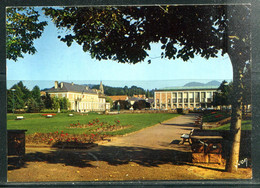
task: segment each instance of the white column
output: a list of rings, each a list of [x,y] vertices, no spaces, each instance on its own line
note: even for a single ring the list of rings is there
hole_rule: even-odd
[[[161,94],[162,94],[160,91],[160,97],[159,106],[160,104],[159,108],[161,109],[162,101],[161,102],[162,98]]]
[[[198,107],[201,107],[201,101],[202,103],[201,98],[201,90],[199,93],[199,102],[200,106]]]
[[[196,105],[195,92],[193,92],[193,96],[194,102],[193,100],[194,105],[193,103],[193,108],[197,107],[196,106]]]
[[[184,92],[182,92],[182,108],[184,108]]]
[[[168,105],[167,96],[167,92],[165,92],[165,96],[166,104],[166,111],[168,109]]]
[[[188,108],[190,108],[190,102],[189,93],[191,92],[188,91],[187,93],[188,97],[187,95],[188,101]]]
[[[176,103],[178,109],[179,107],[178,96],[178,92],[176,92],[177,105]]]
[[[155,109],[157,109],[157,104],[156,106],[157,102],[156,104],[157,99],[156,96],[157,96],[157,92],[155,92],[154,95],[155,95],[154,98],[154,103],[155,107],[154,105]]]
[[[173,98],[172,92],[171,91],[171,96],[170,101],[171,105],[171,109],[173,109],[173,100],[172,102]]]

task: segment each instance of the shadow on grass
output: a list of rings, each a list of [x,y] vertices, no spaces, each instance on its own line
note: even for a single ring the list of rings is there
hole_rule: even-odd
[[[48,152],[39,152],[25,154],[22,158],[14,157],[8,157],[8,170],[20,169],[21,168],[26,168],[29,162],[44,162],[52,164],[63,164],[67,166],[83,167],[96,167],[100,161],[106,162],[110,165],[116,166],[126,164],[133,162],[146,167],[156,167],[160,165],[165,164],[179,165],[187,162],[191,162],[191,152],[186,152],[178,151],[171,149],[154,149],[138,147],[130,147],[108,146],[100,146],[96,148],[88,150],[82,149],[83,150],[63,149],[51,150]]]

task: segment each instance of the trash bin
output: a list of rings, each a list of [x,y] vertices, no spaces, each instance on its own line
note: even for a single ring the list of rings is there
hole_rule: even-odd
[[[28,130],[7,130],[7,134],[8,142],[7,140],[8,146],[8,155],[18,155],[20,156],[25,154],[25,132]]]

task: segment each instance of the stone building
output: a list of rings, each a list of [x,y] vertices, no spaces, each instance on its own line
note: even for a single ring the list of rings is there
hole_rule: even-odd
[[[154,99],[154,108],[157,109],[169,110],[179,108],[189,109],[200,108],[212,108],[213,97],[215,92],[217,92],[218,87],[211,87],[209,86],[205,87],[201,86],[203,87],[178,87],[170,88],[155,90]]]
[[[53,87],[45,92],[51,96],[49,97],[65,97],[69,100],[70,104],[70,109],[67,110],[73,110],[79,112],[100,111],[105,111],[108,106],[107,104],[106,106],[106,101],[103,86],[101,81],[100,85],[100,89],[99,90],[95,89],[90,89],[88,86],[75,84],[73,83],[61,82],[55,81],[54,87]]]

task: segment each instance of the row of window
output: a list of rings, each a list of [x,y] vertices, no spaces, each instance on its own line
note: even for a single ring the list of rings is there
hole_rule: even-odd
[[[199,108],[200,106],[200,104],[196,104],[195,107],[193,104],[187,105],[189,104],[183,104],[185,105],[180,104],[176,105],[178,104],[173,104],[173,106],[170,105],[172,104],[168,104],[167,108],[168,107],[169,108],[174,108],[172,109],[179,108],[184,108],[182,107],[187,108],[195,108],[193,107]],[[166,105],[165,104],[161,104],[161,107],[160,104],[157,104],[157,108],[160,108],[165,109],[166,108]]]
[[[172,104],[173,103],[177,103],[178,100],[178,103],[184,103],[182,102],[186,103],[190,102],[188,103],[194,103],[194,98],[192,98],[188,100],[188,98],[184,98],[183,100],[181,99],[176,100],[178,99],[172,99]],[[202,98],[201,101],[200,100],[199,98],[195,98],[195,102],[198,103],[198,102],[206,102],[210,103],[214,100],[212,98],[208,98],[206,99],[207,98]],[[155,101],[158,103],[160,103],[160,100],[158,99]],[[168,98],[168,103],[171,103],[171,100],[169,99]]]
[[[204,98],[209,98],[213,97],[213,92],[182,92],[176,93],[178,92],[173,92],[172,94],[171,92],[172,98],[201,98],[199,97]],[[169,95],[171,94],[169,93],[168,93]]]
[[[73,110],[87,111],[94,110],[104,110],[105,108],[105,103],[88,102],[82,102],[84,103],[80,102],[81,103],[75,102],[71,102],[72,111]]]

